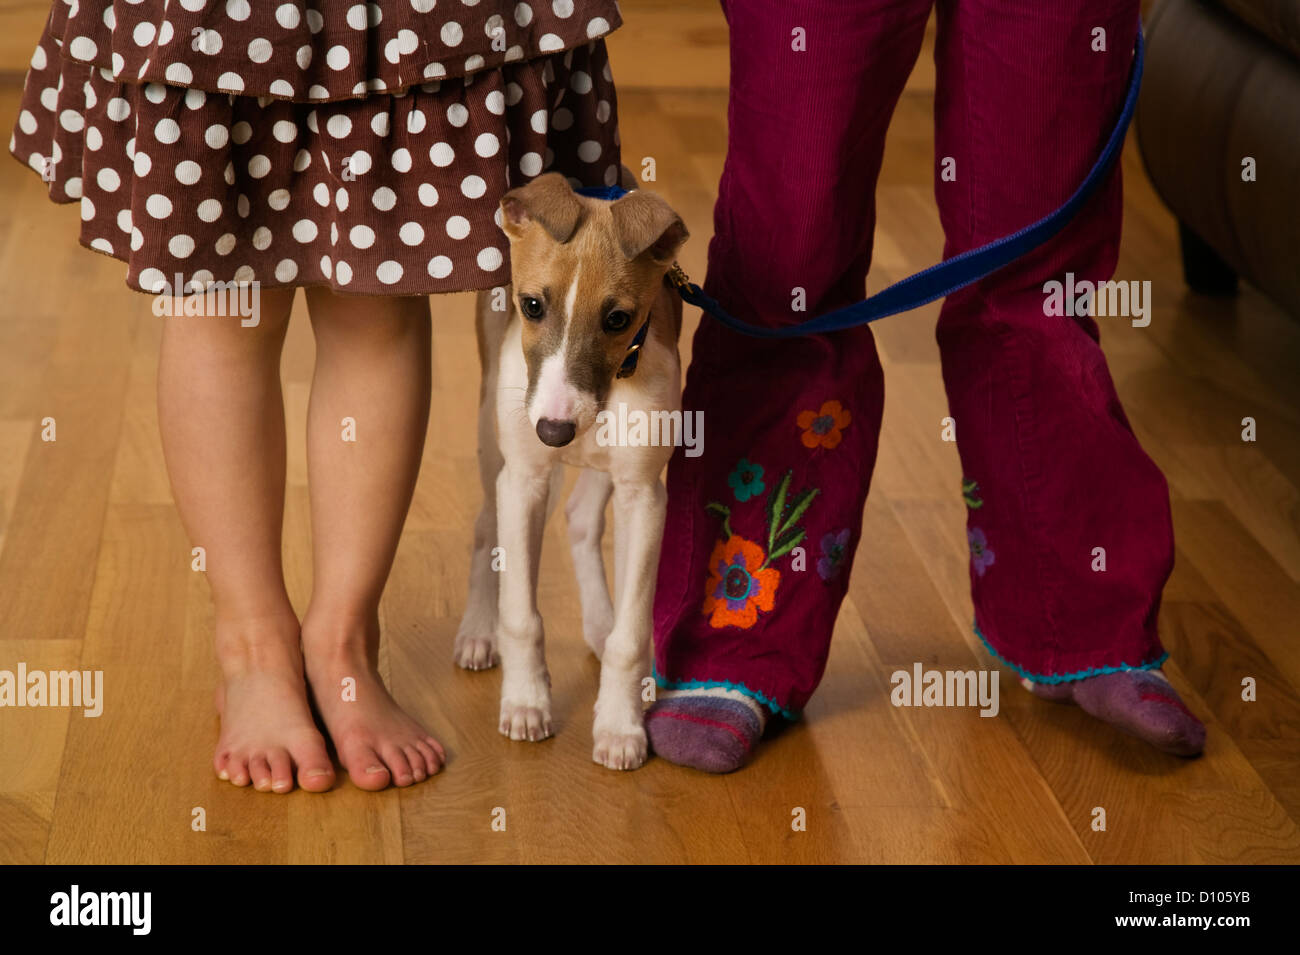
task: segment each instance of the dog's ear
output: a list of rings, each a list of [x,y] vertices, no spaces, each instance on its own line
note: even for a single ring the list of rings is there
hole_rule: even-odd
[[[537,222],[558,243],[568,242],[575,230],[582,212],[581,205],[565,177],[559,173],[553,172],[538,177],[527,184],[507,192],[500,201],[503,230],[512,238],[520,237],[529,222]]]
[[[682,220],[660,196],[638,190],[630,193],[615,201],[610,207],[621,251],[630,260],[648,253],[655,262],[667,264],[671,262],[689,234]]]

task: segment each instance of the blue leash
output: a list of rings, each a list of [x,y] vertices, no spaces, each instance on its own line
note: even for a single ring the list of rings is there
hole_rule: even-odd
[[[1081,185],[1059,208],[1038,221],[1010,235],[953,257],[899,281],[862,301],[791,326],[773,328],[757,326],[737,319],[689,279],[675,262],[667,278],[685,302],[698,307],[732,330],[755,337],[778,339],[834,332],[868,323],[933,302],[994,273],[1052,238],[1063,229],[1102,183],[1119,154],[1138,99],[1144,59],[1144,41],[1139,24],[1127,94],[1122,111],[1101,154]],[[613,200],[625,193],[619,186],[577,191],[586,195]]]

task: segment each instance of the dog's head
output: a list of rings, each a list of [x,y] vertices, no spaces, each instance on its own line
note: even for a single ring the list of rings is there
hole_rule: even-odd
[[[522,323],[522,342],[529,377],[524,407],[542,442],[555,447],[565,446],[592,426],[623,363],[660,290],[663,278],[688,233],[680,217],[658,196],[637,189],[612,202],[576,194],[562,174],[549,173],[505,194],[501,201],[502,225],[510,241],[513,292]]]

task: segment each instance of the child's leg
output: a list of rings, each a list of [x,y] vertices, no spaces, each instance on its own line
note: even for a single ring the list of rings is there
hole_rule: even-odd
[[[281,534],[285,473],[285,436],[278,364],[293,297],[292,290],[267,290],[262,293],[259,326],[243,328],[238,317],[200,316],[165,318],[158,373],[160,431],[174,496],[192,544],[206,548],[206,571],[216,611],[215,643],[224,681],[216,696],[222,726],[214,760],[215,771],[237,785],[284,792],[292,789],[295,773],[303,789],[324,790],[333,783],[332,763],[309,711],[299,643],[299,625],[285,590],[281,566]]]
[[[836,335],[775,342],[742,336],[705,317],[695,338],[683,401],[686,411],[704,410],[708,439],[701,457],[673,456],[668,473],[669,509],[659,568],[655,607],[656,670],[662,689],[646,723],[654,750],[667,760],[714,772],[732,771],[744,762],[760,737],[769,713],[800,711],[820,681],[859,535],[883,407],[883,382],[872,336],[867,327]],[[921,47],[930,2],[846,3],[839,0],[750,0],[731,9],[731,77],[728,156],[719,191],[706,287],[730,312],[759,325],[790,324],[862,298],[874,229],[874,191],[890,116]]]
[[[1189,755],[1200,751],[1205,730],[1166,682],[1143,671],[1158,668],[1165,657],[1156,627],[1161,591],[1173,565],[1173,540],[1166,482],[1131,431],[1113,386],[1092,318],[1046,314],[1044,284],[1073,272],[1077,281],[1106,281],[1117,263],[1122,211],[1119,168],[1068,228],[1047,245],[989,279],[947,298],[937,328],[945,381],[965,475],[973,598],[979,632],[995,652],[1031,681],[1037,695],[1072,700],[1091,713],[1168,751]],[[939,6],[936,154],[954,158],[956,179],[935,178],[948,257],[1008,233],[1050,212],[1083,181],[1116,117],[1126,89],[1138,16],[1138,0],[1066,0],[1028,12],[1009,12],[999,0],[944,0]]]
[[[341,295],[313,286],[306,293],[317,349],[308,420],[308,458],[312,521],[314,581],[312,597],[303,622],[303,646],[312,693],[342,762],[356,786],[367,789],[409,785],[439,771],[444,758],[443,748],[393,701],[378,675],[379,603],[414,489],[428,420],[431,372],[429,303],[427,297],[369,298]],[[343,694],[344,678],[355,679],[355,693]]]

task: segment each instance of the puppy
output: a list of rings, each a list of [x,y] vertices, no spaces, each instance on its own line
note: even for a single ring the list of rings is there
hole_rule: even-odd
[[[680,413],[680,367],[677,349],[682,304],[664,278],[688,233],[680,217],[658,196],[637,189],[614,201],[578,195],[563,176],[552,172],[505,194],[501,201],[502,226],[510,241],[512,282],[508,320],[491,309],[491,293],[479,294],[478,337],[482,376],[479,422],[479,455],[485,502],[476,526],[467,609],[456,640],[455,659],[462,668],[483,669],[500,660],[503,672],[499,730],[514,740],[541,740],[552,734],[550,686],[536,593],[543,529],[567,464],[583,468],[566,507],[570,546],[579,586],[585,642],[602,662],[595,711],[593,760],[611,769],[636,769],[647,757],[640,682],[648,675],[654,590],[667,496],[661,477],[673,446],[613,446],[596,418],[603,409],[640,411],[656,422],[655,412]],[[608,592],[601,546],[606,505],[612,494],[616,511],[614,601]],[[623,169],[625,189],[636,183]]]

